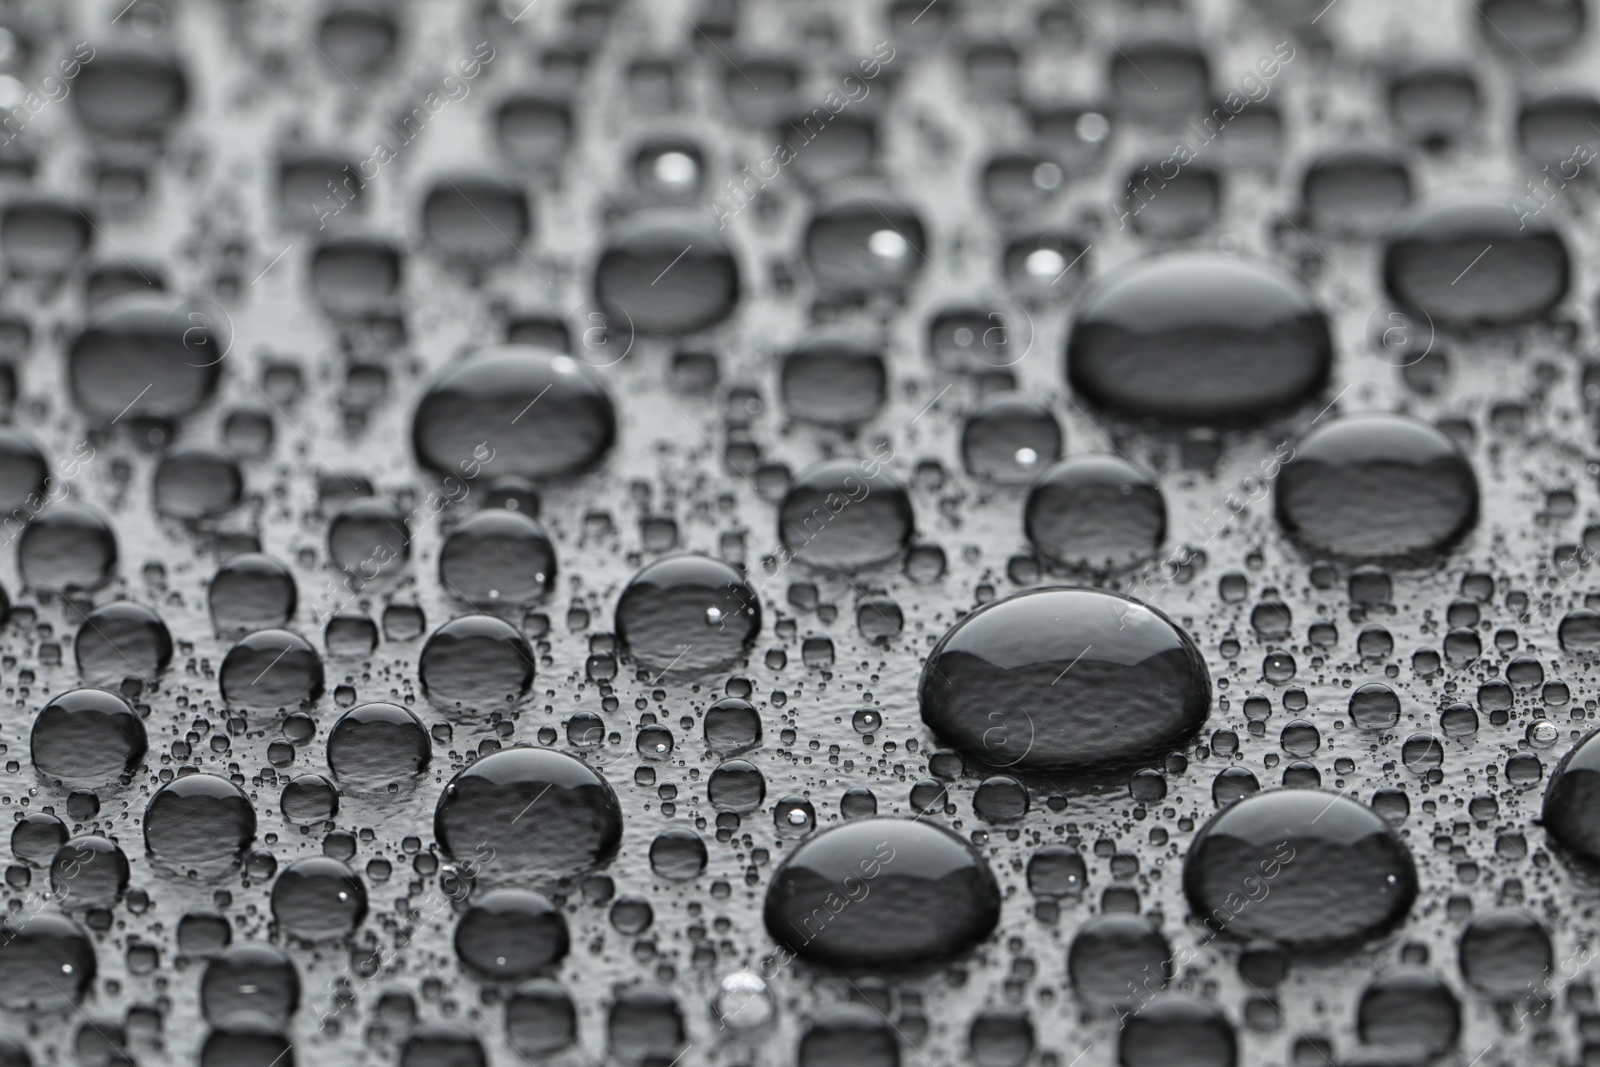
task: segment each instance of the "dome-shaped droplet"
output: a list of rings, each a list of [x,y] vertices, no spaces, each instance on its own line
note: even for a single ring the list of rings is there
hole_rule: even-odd
[[[1015,392],[999,392],[986,397],[967,419],[962,431],[961,448],[965,467],[974,474],[1003,484],[1026,484],[1059,460],[1063,450],[1063,435],[1053,414],[1043,403]]]
[[[93,982],[97,971],[95,949],[87,933],[72,920],[50,911],[12,917],[0,920],[0,1005],[14,1011],[26,1009],[53,1011],[71,1008],[82,998]]]
[[[273,886],[271,897],[272,915],[281,929],[297,937],[314,941],[344,936],[352,932],[365,916],[367,909],[367,893],[360,879],[342,862],[323,856],[301,858],[282,870]]]
[[[397,1063],[398,1067],[488,1067],[488,1061],[481,1042],[474,1032],[458,1024],[443,1022],[433,1022],[419,1027],[408,1036],[401,1048]]]
[[[1384,252],[1384,278],[1389,293],[1398,303],[1422,311],[1435,325],[1507,325],[1538,319],[1564,299],[1570,283],[1571,265],[1566,247],[1550,216],[1507,193],[1484,192],[1423,200],[1398,220]]]
[[[837,967],[892,967],[948,960],[987,938],[999,919],[1000,891],[985,861],[967,843],[935,825],[911,820],[867,819],[836,826],[801,843],[774,873],[766,898],[765,921],[771,935],[808,960]]]
[[[430,244],[447,258],[481,262],[525,257],[520,248],[530,235],[532,220],[528,198],[522,190],[508,182],[492,177],[463,177],[443,179],[430,190],[422,206],[422,226]]]
[[[424,725],[410,709],[394,703],[374,702],[353,708],[342,715],[329,733],[327,746],[328,764],[342,782],[360,787],[373,788],[411,780],[428,766],[431,756],[431,743]]]
[[[326,242],[316,249],[311,260],[311,286],[316,299],[326,309],[334,313],[349,314],[378,311],[387,307],[401,285],[402,254],[388,243],[365,237],[341,237]]]
[[[250,634],[235,644],[224,657],[219,673],[221,694],[230,707],[266,710],[292,710],[314,702],[322,695],[324,684],[323,664],[313,646],[297,633],[275,628]]]
[[[1073,388],[1093,403],[1124,415],[1200,423],[1278,415],[1315,395],[1327,381],[1333,348],[1326,320],[1304,287],[1276,267],[1206,252],[1182,252],[1139,262],[1099,282],[1086,294],[1074,320],[1068,344],[1067,371]]]
[[[489,615],[465,615],[443,624],[429,636],[420,654],[419,676],[431,699],[484,707],[501,705],[528,692],[535,674],[533,651],[526,637],[510,623]]]
[[[848,571],[877,565],[897,558],[906,551],[914,533],[912,507],[907,491],[894,476],[873,460],[831,460],[807,469],[792,482],[779,510],[779,536],[793,559],[826,569]]]
[[[874,347],[850,338],[827,338],[810,342],[783,356],[780,387],[785,409],[792,418],[819,424],[848,426],[867,421],[877,414],[887,399],[888,373],[882,354]]]
[[[1157,553],[1166,532],[1166,504],[1160,488],[1153,477],[1126,460],[1113,455],[1084,455],[1065,460],[1045,471],[1031,487],[1024,510],[1024,527],[1030,542],[1043,555],[1068,567],[1101,570],[1122,569]]]
[[[541,894],[529,890],[512,888],[492,891],[474,900],[457,924],[454,937],[455,950],[462,961],[499,980],[526,978],[556,965],[566,956],[569,946],[567,923],[560,910]]]
[[[31,751],[34,768],[44,774],[64,779],[106,783],[132,771],[145,756],[148,737],[142,720],[129,704],[119,696],[104,690],[87,688],[68,691],[50,700],[35,717],[31,737]]]
[[[1550,777],[1543,799],[1542,823],[1552,837],[1587,860],[1600,864],[1600,731],[1593,731],[1580,740],[1561,760]],[[1600,634],[1600,622],[1594,628]]]
[[[74,910],[111,907],[121,898],[128,886],[130,870],[126,856],[116,844],[104,837],[96,835],[83,835],[68,840],[54,856],[50,866],[50,882],[54,897],[66,908]]]
[[[905,286],[924,269],[927,245],[923,226],[915,211],[906,203],[883,191],[862,189],[858,183],[849,179],[823,193],[805,234],[805,253],[817,281],[826,289],[849,291],[895,290]]]
[[[1307,170],[1302,184],[1306,217],[1315,229],[1335,233],[1368,234],[1376,232],[1410,201],[1412,180],[1401,159],[1390,153],[1368,149],[1338,149],[1315,160]]]
[[[232,860],[254,839],[257,822],[252,803],[236,785],[217,774],[185,774],[166,784],[153,795],[144,813],[144,833],[146,846],[160,860],[179,868],[201,867]]]
[[[293,962],[281,948],[263,941],[243,941],[224,950],[208,963],[200,983],[200,1005],[206,1019],[214,1023],[240,1012],[256,1013],[280,1022],[286,1022],[298,1006],[301,990],[298,974]]]
[[[344,503],[328,524],[329,558],[355,580],[368,581],[398,572],[409,559],[412,531],[402,510],[393,501],[376,497],[360,497]]]
[[[1569,48],[1583,36],[1587,21],[1587,10],[1582,0],[1485,0],[1476,6],[1481,35],[1488,44],[1509,57],[1532,63],[1530,56],[1546,57]]]
[[[1056,588],[1026,591],[984,606],[957,623],[932,650],[921,677],[920,698],[923,720],[943,738],[993,766],[1054,767],[1085,766],[1150,757],[1180,743],[1206,720],[1210,705],[1210,680],[1203,660],[1190,637],[1162,614],[1138,602],[1097,590]]]
[[[1123,1067],[1172,1067],[1177,1064],[1193,1067],[1233,1067],[1237,1060],[1237,1036],[1222,1009],[1212,1001],[1170,993],[1152,1001],[1130,1015],[1119,1036],[1119,1059]]]
[[[1184,888],[1196,912],[1205,922],[1240,936],[1264,938],[1295,946],[1316,946],[1361,940],[1395,925],[1406,916],[1417,893],[1417,871],[1407,847],[1379,815],[1354,800],[1313,790],[1292,789],[1249,795],[1214,816],[1191,845],[1184,867]]]
[[[1443,981],[1430,971],[1415,967],[1403,967],[1382,974],[1369,983],[1360,998],[1357,1014],[1358,1031],[1363,1042],[1409,1053],[1421,1059],[1431,1059],[1441,1056],[1455,1046],[1461,1029],[1461,1009],[1457,997]]]
[[[230,456],[216,448],[197,444],[178,445],[164,453],[157,464],[153,478],[154,501],[157,511],[167,517],[186,520],[213,518],[230,510],[239,503],[243,488],[243,478],[238,466]]]
[[[1475,988],[1497,999],[1537,997],[1547,990],[1555,958],[1549,934],[1538,920],[1525,912],[1501,908],[1475,915],[1462,931],[1457,952],[1463,977]]]
[[[761,716],[748,701],[735,697],[730,697],[716,702],[706,710],[704,728],[705,741],[712,750],[725,755],[730,755],[745,751],[759,744],[762,736]]]
[[[82,332],[71,343],[68,354],[68,374],[74,400],[88,414],[107,419],[130,417],[173,419],[187,415],[206,402],[214,392],[231,339],[225,324],[202,305],[187,305],[178,298],[161,294],[131,294],[108,301],[93,310]]]
[[[548,750],[516,746],[485,756],[456,775],[445,788],[436,807],[434,832],[443,850],[458,862],[474,861],[485,865],[485,876],[495,879],[526,877],[558,879],[588,871],[609,861],[621,840],[622,822],[618,801],[607,780],[576,758]]]
[[[899,1040],[892,1024],[885,1015],[870,1004],[847,1003],[831,1006],[812,1020],[801,1038],[797,1054],[797,1067],[901,1067]]]
[[[80,122],[93,133],[118,138],[143,138],[161,135],[182,112],[188,101],[188,85],[186,76],[175,55],[129,48],[90,52],[93,60],[83,63],[72,92],[72,105]]]
[[[198,1067],[295,1067],[296,1061],[292,1045],[274,1020],[247,1012],[222,1018],[207,1035],[200,1048]]]
[[[297,604],[298,594],[293,574],[286,565],[274,557],[261,553],[244,553],[229,558],[214,574],[207,592],[208,605],[214,622],[220,631],[234,631],[281,627],[293,617]]]
[[[488,348],[445,369],[428,388],[416,410],[413,425],[413,442],[419,462],[446,476],[471,477],[490,465],[496,473],[536,479],[581,471],[593,466],[611,447],[617,430],[613,401],[597,372],[568,356],[531,346],[508,345]]]
[[[762,616],[759,599],[741,572],[726,563],[706,556],[685,554],[660,560],[641,569],[626,586],[616,608],[615,626],[619,639],[635,661],[656,671],[702,671],[739,660],[761,629]]]
[[[546,597],[556,576],[556,554],[552,542],[542,526],[530,516],[502,508],[489,508],[472,515],[452,528],[441,547],[439,559],[440,577],[449,591],[478,606],[497,604],[517,605]]]
[[[719,324],[733,312],[740,294],[740,274],[732,252],[713,228],[673,216],[642,215],[625,221],[609,239],[595,268],[594,294],[612,321],[603,325],[626,332],[628,326],[642,334],[677,334],[694,332]]]
[[[36,441],[19,431],[9,428],[0,428],[0,511],[9,515],[29,502],[31,497],[34,509],[40,506],[43,498],[51,491],[53,483],[49,476],[49,464]]]
[[[170,663],[173,651],[171,634],[161,617],[151,608],[129,601],[117,601],[91,612],[80,626],[75,641],[75,653],[79,670],[85,681],[95,684],[113,686],[128,678],[154,680]]]
[[[1356,557],[1409,556],[1443,549],[1464,535],[1477,521],[1479,497],[1477,479],[1468,460],[1446,434],[1413,418],[1386,414],[1362,414],[1329,420],[1300,441],[1293,459],[1282,468],[1275,488],[1278,519],[1290,534],[1311,549]]]
[[[117,538],[109,520],[101,512],[88,506],[71,502],[63,502],[49,507],[29,521],[18,541],[18,566],[25,584],[41,591],[62,594],[69,590],[95,590],[109,582],[115,573],[119,556]]]
[[[1085,921],[1075,934],[1068,954],[1068,974],[1076,994],[1088,1004],[1113,1005],[1145,1002],[1174,976],[1170,960],[1171,950],[1166,939],[1148,918],[1133,914],[1109,913],[1094,916]]]

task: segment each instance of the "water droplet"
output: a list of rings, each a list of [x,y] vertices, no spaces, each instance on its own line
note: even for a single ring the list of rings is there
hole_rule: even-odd
[[[870,567],[899,557],[906,549],[913,535],[912,507],[905,486],[873,460],[832,460],[816,465],[795,478],[783,500],[779,513],[779,537],[797,560],[831,570],[848,571]]]
[[[1201,422],[1274,416],[1310,398],[1325,385],[1333,355],[1327,322],[1302,285],[1275,267],[1213,253],[1168,254],[1135,264],[1098,282],[1084,298],[1073,324],[1068,346],[1068,375],[1074,389],[1095,404],[1128,415]]]
[[[1107,455],[1082,455],[1057,463],[1038,477],[1029,492],[1024,513],[1024,526],[1029,540],[1042,555],[1072,568],[1119,570],[1156,554],[1166,533],[1166,505],[1160,488],[1151,476],[1120,457]]]
[[[1056,767],[1084,766],[1149,757],[1178,743],[1204,723],[1210,707],[1210,683],[1203,659],[1187,634],[1156,610],[1114,594],[1085,589],[1043,589],[1020,593],[979,608],[952,628],[931,652],[919,686],[923,720],[946,740],[995,766]]]
[[[1290,534],[1315,549],[1360,557],[1408,556],[1440,550],[1458,539],[1474,526],[1478,513],[1478,484],[1471,466],[1455,444],[1439,430],[1411,418],[1384,414],[1364,414],[1335,419],[1314,430],[1298,445],[1294,458],[1283,467],[1275,489],[1278,518]]]
[[[535,676],[533,652],[526,637],[510,623],[489,615],[465,615],[443,624],[428,637],[419,657],[419,675],[431,699],[487,707],[498,705],[526,694]]]
[[[740,659],[761,629],[762,615],[758,595],[740,572],[728,564],[704,555],[685,554],[659,560],[644,567],[631,579],[618,602],[615,619],[616,634],[635,661],[656,671],[695,672],[722,666]],[[713,629],[704,623],[711,610],[717,611],[719,621]]]
[[[231,863],[255,837],[257,822],[253,806],[238,787],[220,776],[209,774],[187,774],[171,780],[153,795],[144,813],[144,835],[147,848],[163,862],[186,869]]]
[[[569,947],[569,936],[565,918],[551,901],[539,893],[523,889],[509,888],[492,891],[474,900],[456,926],[454,941],[456,953],[467,964],[498,980],[513,980],[532,976],[553,967],[566,957]]]
[[[106,783],[134,770],[146,753],[147,739],[143,721],[124,699],[107,691],[87,688],[68,691],[50,700],[35,717],[31,737],[31,756],[34,767],[44,774],[64,779]]]
[[[987,939],[999,918],[1000,892],[984,860],[958,837],[926,822],[871,818],[837,826],[800,844],[775,873],[766,898],[765,919],[769,933],[806,959],[832,966],[895,966],[944,961]]]
[[[1317,946],[1366,938],[1397,923],[1407,914],[1417,893],[1417,875],[1410,853],[1388,824],[1369,808],[1342,796],[1299,789],[1260,793],[1239,801],[1213,817],[1194,840],[1184,866],[1184,888],[1192,904],[1207,922],[1241,936],[1266,938],[1297,947]]]

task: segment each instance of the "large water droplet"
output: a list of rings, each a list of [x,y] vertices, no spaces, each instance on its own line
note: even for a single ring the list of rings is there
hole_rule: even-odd
[[[458,862],[472,861],[481,867],[480,877],[501,881],[524,877],[559,879],[585,872],[609,861],[620,841],[623,822],[616,797],[606,779],[575,758],[549,750],[515,747],[485,756],[455,776],[443,791],[436,810],[434,833],[444,851]]]
[[[1099,570],[1118,570],[1148,558],[1158,551],[1166,533],[1166,504],[1160,488],[1152,476],[1121,457],[1106,455],[1081,455],[1061,462],[1042,473],[1029,491],[1024,513],[1024,527],[1030,542],[1044,556],[1069,567]]]
[[[1410,853],[1391,827],[1371,809],[1345,797],[1313,790],[1291,789],[1248,796],[1214,816],[1192,843],[1184,868],[1184,888],[1194,908],[1206,922],[1240,936],[1265,938],[1300,948],[1364,939],[1403,920],[1417,894],[1417,875]]]
[[[617,604],[615,624],[618,636],[636,661],[655,670],[701,671],[739,660],[760,630],[762,617],[758,596],[740,572],[727,563],[702,555],[679,555],[651,563],[632,578]]]
[[[1189,636],[1158,611],[1119,595],[1088,589],[1057,588],[1027,591],[986,605],[956,624],[931,652],[919,686],[923,720],[945,739],[994,766],[1055,767],[1085,766],[1151,757],[1181,742],[1205,721],[1210,707],[1210,682],[1204,662]]]
[[[1275,267],[1211,253],[1188,252],[1165,255],[1135,264],[1100,281],[1085,296],[1073,324],[1067,351],[1067,374],[1074,389],[1096,404],[1126,415],[1203,422],[1277,415],[1318,393],[1328,378],[1333,348],[1326,320],[1302,285]]]
[[[999,919],[1000,891],[986,863],[971,847],[947,831],[925,822],[875,818],[836,826],[801,843],[774,874],[766,897],[765,920],[769,932],[803,958],[838,967],[892,967],[944,961],[986,939]]]
[[[1360,557],[1408,556],[1442,549],[1464,535],[1477,522],[1479,489],[1471,465],[1452,440],[1437,429],[1412,418],[1386,414],[1359,414],[1333,420],[1314,430],[1298,445],[1293,459],[1282,467],[1276,486],[1277,516],[1291,535],[1315,550]]]

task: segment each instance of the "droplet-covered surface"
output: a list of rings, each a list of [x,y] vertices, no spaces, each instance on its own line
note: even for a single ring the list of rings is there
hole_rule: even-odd
[[[1595,312],[1593,13],[1582,0],[1078,3],[662,4],[14,3],[2,19],[0,490],[0,808],[9,811],[0,1063],[405,1064],[1018,1064],[1584,1063],[1594,1038],[1580,961],[1593,918],[1581,752],[1596,701]],[[1018,594],[1067,581],[1151,604],[1191,641],[1210,694],[1202,717],[1127,758],[1015,765],[1019,696],[1001,684],[936,730],[917,715],[923,668],[943,636]],[[1416,866],[1416,902],[1383,931],[1310,947],[1258,929],[1295,869],[1219,891],[1226,927],[1204,923],[1178,878],[1220,812],[1286,793],[1359,804],[1390,829]],[[906,966],[796,958],[764,922],[769,890],[836,832],[883,821],[949,835],[993,876],[993,927],[944,940],[961,887],[850,879],[800,921],[896,948],[915,920],[939,951]],[[1341,481],[1300,528],[1274,512],[1304,453],[1357,412],[1416,420],[1460,454],[1437,471],[1378,448],[1377,494]],[[602,800],[562,806],[549,768],[509,777],[458,823],[429,822],[452,783],[524,750],[572,760]],[[1029,510],[1030,486],[1059,463],[1139,471],[1070,508]],[[1106,704],[1069,690],[1070,745],[1126,740],[1125,693]],[[112,730],[62,731],[45,710],[90,686],[127,706]],[[1116,619],[1053,664],[1059,691],[1135,627]],[[708,565],[679,603],[656,568],[686,558]],[[457,941],[464,916],[519,893],[483,936]],[[1370,865],[1349,862],[1322,881],[1348,889]],[[1359,885],[1318,915],[1365,910]],[[1021,646],[1062,636],[1041,622]]]

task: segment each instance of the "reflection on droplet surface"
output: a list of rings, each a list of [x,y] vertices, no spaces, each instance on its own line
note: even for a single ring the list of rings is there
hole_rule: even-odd
[[[1059,588],[1028,591],[985,605],[954,626],[931,652],[919,686],[923,720],[942,737],[995,767],[1070,767],[1147,758],[1179,742],[1204,722],[1210,708],[1210,683],[1205,664],[1189,636],[1158,611],[1129,599],[1096,590]]]
[[[1477,521],[1479,496],[1476,476],[1468,460],[1446,435],[1425,423],[1398,415],[1364,414],[1329,420],[1299,442],[1293,459],[1282,468],[1276,487],[1277,517],[1291,535],[1313,549],[1359,557],[1407,556],[1440,550],[1464,535]]]
[[[986,863],[965,842],[932,824],[910,820],[866,819],[837,826],[800,844],[775,873],[766,896],[765,915],[768,932],[806,959],[834,966],[899,966],[947,960],[987,938],[999,918],[1000,892]]]
[[[1407,847],[1375,812],[1351,799],[1314,790],[1292,789],[1254,794],[1221,811],[1202,829],[1190,849],[1184,867],[1184,888],[1196,912],[1211,924],[1241,936],[1266,938],[1297,947],[1312,947],[1362,939],[1398,923],[1409,911],[1417,892],[1417,872]]]
[[[1202,422],[1260,417],[1281,412],[1310,398],[1327,382],[1333,347],[1323,314],[1300,284],[1275,267],[1211,253],[1172,253],[1142,261],[1096,283],[1080,304],[1068,343],[1067,369],[1072,388],[1094,403],[1125,415]]]

